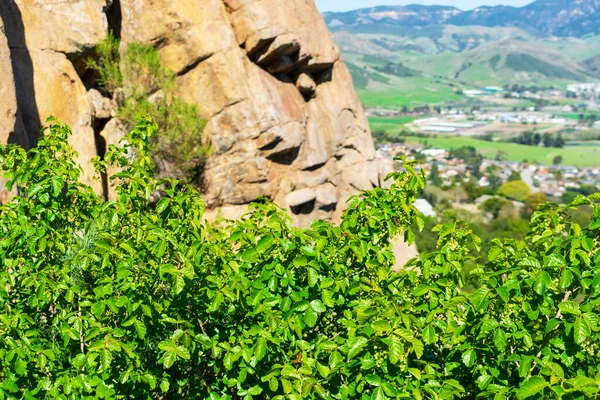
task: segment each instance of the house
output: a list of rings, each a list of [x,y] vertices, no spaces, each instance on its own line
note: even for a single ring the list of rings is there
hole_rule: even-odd
[[[433,208],[433,206],[425,199],[417,199],[414,204],[418,211],[422,214],[427,217],[434,217],[437,215]]]
[[[426,150],[421,150],[420,153],[426,156],[435,158],[444,157],[446,156],[447,152],[446,150],[442,149],[424,149]]]
[[[439,126],[427,125],[421,128],[421,130],[425,132],[429,132],[448,133],[453,133],[457,131],[457,128]]]

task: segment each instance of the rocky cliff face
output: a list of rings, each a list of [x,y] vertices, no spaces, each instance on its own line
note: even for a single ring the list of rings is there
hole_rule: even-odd
[[[74,132],[72,143],[78,152],[87,179],[98,192],[109,196],[112,189],[93,177],[89,160],[102,152],[107,144],[114,143],[123,135],[119,122],[111,116],[111,99],[102,98],[82,61],[111,28],[124,44],[136,42],[154,45],[159,51],[164,65],[176,72],[180,98],[199,106],[208,123],[205,132],[215,152],[206,165],[203,190],[208,209],[221,210],[228,216],[238,216],[247,203],[260,197],[267,197],[288,208],[298,223],[318,218],[334,218],[341,213],[346,198],[353,193],[379,184],[380,175],[374,160],[374,148],[363,109],[353,89],[350,74],[339,57],[339,52],[312,0],[85,0],[14,0],[0,3],[3,26],[0,36],[0,65],[3,75],[0,85],[0,141],[17,141],[25,146],[35,145],[38,130],[47,116],[54,115],[71,125]]]

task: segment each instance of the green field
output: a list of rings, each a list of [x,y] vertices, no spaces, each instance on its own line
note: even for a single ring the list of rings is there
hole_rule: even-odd
[[[455,93],[455,89],[446,84],[432,79],[420,77],[413,77],[409,78],[395,78],[389,82],[394,85],[386,84],[381,84],[371,81],[367,89],[357,88],[357,92],[361,100],[366,107],[381,107],[393,109],[399,109],[404,106],[411,108],[417,106],[442,104],[452,101],[460,101],[465,98]]]
[[[391,133],[396,133],[402,130],[403,126],[415,120],[417,117],[409,116],[394,116],[392,117],[369,117],[368,119],[370,127],[372,131],[385,131]],[[420,117],[418,118],[424,118],[424,116]]]
[[[563,157],[563,165],[570,165],[578,167],[589,167],[600,166],[600,145],[580,146],[570,146],[560,149],[535,147],[510,143],[498,142],[490,142],[476,139],[469,137],[447,137],[427,138],[409,137],[408,139],[414,142],[425,143],[430,146],[438,148],[450,149],[465,146],[474,146],[480,154],[487,158],[495,158],[499,151],[505,152],[505,160],[521,162],[526,160],[530,162],[535,162],[548,165],[552,164],[553,158],[559,155]]]

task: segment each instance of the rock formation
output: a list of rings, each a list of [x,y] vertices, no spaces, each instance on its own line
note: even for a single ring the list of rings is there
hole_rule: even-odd
[[[55,115],[71,126],[74,133],[72,141],[85,172],[84,177],[100,194],[111,190],[94,179],[89,159],[102,153],[106,145],[118,141],[124,130],[111,112],[111,100],[102,98],[85,68],[85,59],[96,44],[112,29],[124,44],[135,42],[155,45],[164,64],[177,74],[179,97],[200,107],[203,118],[209,120],[204,133],[215,150],[205,168],[203,191],[208,210],[220,209],[227,216],[238,216],[249,202],[260,197],[267,197],[288,208],[299,224],[318,218],[336,218],[342,212],[346,198],[357,191],[379,184],[380,174],[374,160],[374,149],[364,111],[353,89],[350,74],[342,61],[323,20],[311,0],[73,0],[66,2],[51,0],[14,0],[0,3],[4,28],[0,36],[0,66],[4,74],[0,86],[0,141],[5,142],[13,137],[25,146],[35,145],[38,131],[47,115]]]

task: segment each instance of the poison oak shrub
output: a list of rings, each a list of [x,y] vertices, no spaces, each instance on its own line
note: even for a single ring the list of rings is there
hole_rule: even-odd
[[[464,222],[453,220],[434,229],[439,237],[436,251],[418,256],[398,275],[390,271],[395,262],[388,240],[400,234],[409,242],[415,237],[409,226],[424,226],[413,202],[424,185],[424,177],[406,162],[405,171],[391,174],[391,189],[374,189],[353,197],[339,227],[319,220],[308,231],[293,227],[284,211],[269,203],[256,204],[242,219],[217,227],[203,221],[203,203],[197,190],[178,180],[155,180],[148,142],[158,128],[147,119],[140,121],[120,147],[111,146],[104,161],[95,160],[98,171],[112,164],[120,168],[117,201],[105,201],[77,181],[81,174],[67,141],[69,128],[53,120],[38,146],[27,153],[16,146],[0,147],[0,169],[21,194],[0,209],[0,399],[173,398],[210,399],[358,399],[549,398],[582,399],[598,397],[600,382],[599,336],[600,270],[598,247],[600,217],[599,196],[580,197],[569,207],[546,205],[532,216],[532,230],[524,242],[496,239],[488,256],[489,264],[473,269],[470,276],[478,279],[481,287],[472,294],[462,291],[464,262],[475,263],[467,248],[480,242]],[[587,227],[569,221],[568,210],[584,203],[595,209]],[[147,200],[160,189],[162,199],[154,205]]]

